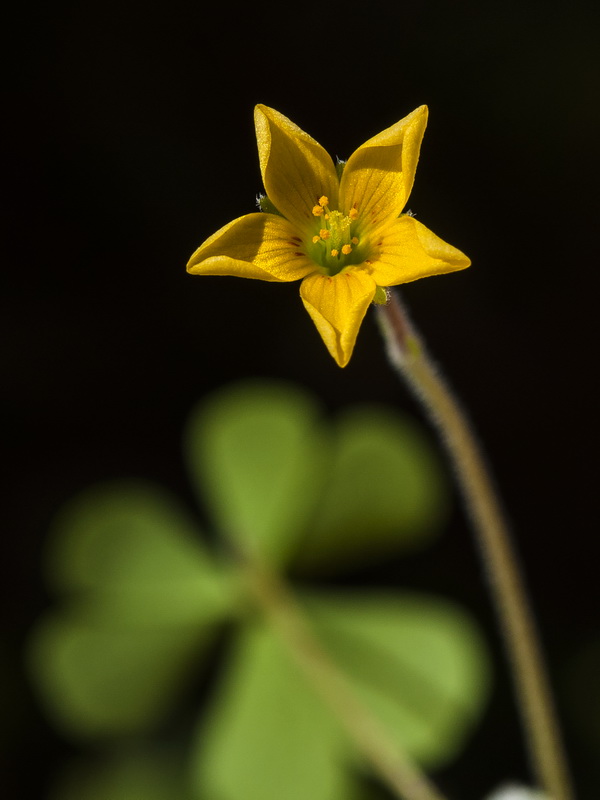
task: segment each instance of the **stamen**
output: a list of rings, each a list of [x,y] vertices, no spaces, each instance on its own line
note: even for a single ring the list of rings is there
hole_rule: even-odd
[[[357,207],[354,207],[350,209],[348,216],[349,216],[351,220],[356,220],[358,216],[358,212],[356,208]]]
[[[331,256],[336,257],[339,255],[339,251],[336,249],[332,249],[331,252]]]
[[[353,238],[352,236],[351,243],[355,245],[356,245],[360,242],[359,241],[358,237],[354,236]]]
[[[350,253],[352,252],[352,248],[349,244],[345,244],[342,248],[342,253],[346,256]]]
[[[315,244],[320,241],[320,236],[316,235],[312,237],[312,241],[314,245]]]
[[[322,207],[326,207],[329,203],[329,199],[325,196],[320,196],[322,197],[318,200],[318,204]]]
[[[312,210],[313,215],[317,216],[321,216],[324,212],[323,208],[319,205],[315,205]]]
[[[330,237],[331,233],[328,229],[321,229],[319,233],[319,237],[324,240],[328,239]]]

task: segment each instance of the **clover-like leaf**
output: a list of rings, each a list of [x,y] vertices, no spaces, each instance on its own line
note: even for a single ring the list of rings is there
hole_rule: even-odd
[[[193,664],[201,658],[206,642],[206,631],[190,625],[156,630],[106,627],[78,614],[79,609],[66,610],[61,613],[50,614],[40,620],[31,642],[29,657],[32,674],[47,711],[57,726],[69,734],[78,737],[103,737],[144,732],[155,727],[179,697],[191,674]]]
[[[333,462],[328,471],[317,515],[297,560],[302,571],[337,572],[341,569],[375,561],[388,554],[412,549],[431,540],[439,531],[448,509],[448,490],[443,469],[427,438],[411,419],[380,407],[373,406],[348,410],[333,426],[334,439]]]
[[[51,583],[65,602],[40,620],[31,642],[30,663],[38,688],[57,725],[74,735],[100,737],[145,733],[163,719],[210,642],[217,625],[239,605],[241,583],[205,552],[194,525],[168,496],[152,486],[124,484],[96,489],[69,505],[56,524],[48,558]],[[191,419],[186,448],[199,491],[220,531],[246,559],[281,569],[295,557],[301,568],[333,569],[411,545],[435,531],[446,503],[445,484],[436,460],[420,434],[398,416],[378,410],[347,413],[338,427],[334,446],[309,397],[286,384],[252,383],[224,390],[205,402]],[[439,765],[454,754],[482,709],[487,685],[487,661],[470,618],[442,601],[415,596],[380,595],[347,597],[313,594],[304,599],[317,634],[358,695],[404,749],[428,765]],[[196,795],[224,800],[352,800],[360,789],[353,777],[354,751],[347,735],[266,622],[249,618],[240,632],[210,715],[201,723],[192,758]]]
[[[302,595],[316,636],[366,709],[377,717],[390,736],[410,756],[428,766],[440,766],[457,753],[483,710],[489,683],[489,667],[485,647],[469,615],[443,600],[412,594],[327,594],[319,592]],[[284,795],[288,800],[348,798],[362,792],[359,782],[358,757],[346,731],[341,729],[326,701],[316,693],[276,635],[264,625],[254,624],[238,643],[224,683],[209,716],[200,726],[195,756],[195,785],[224,800],[276,800]]]
[[[49,541],[47,560],[48,579],[57,594],[69,595],[97,606],[97,612],[114,621],[154,628],[159,624],[201,622],[220,616],[229,600],[229,587],[223,572],[205,550],[197,528],[169,495],[162,488],[139,482],[116,483],[93,487],[67,504],[55,521]]]
[[[379,719],[389,733],[410,756],[429,767],[441,766],[457,753],[483,710],[489,689],[489,664],[485,646],[471,617],[448,601],[424,595],[381,593],[365,594],[312,594],[307,597],[307,607],[324,648],[349,679],[358,696]]]
[[[193,526],[168,495],[152,486],[116,484],[92,489],[69,504],[57,520],[49,548],[48,569],[56,591],[66,597],[62,607],[43,616],[33,633],[30,649],[31,672],[47,707],[58,725],[74,735],[88,736],[110,735],[144,730],[158,722],[181,691],[184,678],[203,653],[218,624],[228,612],[234,598],[233,586],[207,555]]]
[[[232,654],[223,685],[217,693],[213,709],[199,727],[194,758],[194,775],[199,794],[227,800],[351,800],[355,795],[345,764],[348,756],[345,738],[322,699],[318,697],[273,631],[261,623],[250,625],[243,633]]]
[[[235,385],[216,394],[192,416],[187,435],[187,450],[192,472],[198,479],[200,497],[205,500],[220,531],[241,549],[274,565],[285,564],[305,529],[314,507],[316,491],[321,481],[328,444],[324,432],[317,429],[317,410],[312,399],[300,390],[284,383],[255,382]]]

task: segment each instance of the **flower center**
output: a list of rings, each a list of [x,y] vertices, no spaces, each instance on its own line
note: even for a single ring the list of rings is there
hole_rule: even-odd
[[[322,267],[328,275],[335,275],[346,267],[362,263],[364,257],[355,225],[358,215],[357,208],[352,208],[347,216],[338,211],[329,209],[329,201],[326,196],[322,196],[313,208],[312,212],[319,226],[309,245],[309,252],[314,261]]]

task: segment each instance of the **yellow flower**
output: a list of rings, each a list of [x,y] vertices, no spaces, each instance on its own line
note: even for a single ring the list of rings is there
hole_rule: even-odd
[[[204,275],[228,275],[277,282],[287,282],[301,279],[300,296],[333,358],[343,368],[349,361],[362,320],[371,301],[386,302],[383,288],[469,267],[470,261],[464,254],[436,236],[412,216],[401,213],[411,191],[427,118],[427,107],[423,105],[355,150],[342,169],[341,180],[330,156],[315,140],[277,111],[259,104],[254,111],[261,172],[267,196],[276,213],[255,212],[237,219],[220,229],[197,249],[186,266],[190,273]]]

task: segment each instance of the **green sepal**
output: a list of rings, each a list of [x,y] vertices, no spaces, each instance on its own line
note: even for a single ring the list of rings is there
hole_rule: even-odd
[[[275,206],[271,200],[265,195],[257,195],[257,204],[260,210],[265,213],[269,213],[273,214],[284,217]]]
[[[386,287],[377,286],[375,294],[373,300],[374,303],[380,305],[387,305],[389,298],[389,293]]]

